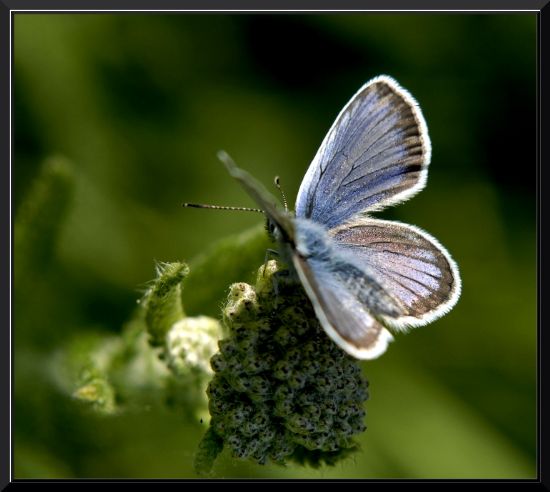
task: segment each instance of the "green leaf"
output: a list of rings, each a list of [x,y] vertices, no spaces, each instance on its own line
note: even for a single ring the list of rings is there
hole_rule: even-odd
[[[185,305],[189,313],[196,314],[204,314],[218,318],[220,302],[224,300],[228,288],[232,283],[244,281],[254,281],[258,266],[265,261],[266,250],[270,245],[269,237],[263,225],[258,225],[241,233],[229,236],[215,243],[204,252],[191,261],[191,270],[185,282]]]
[[[199,445],[197,452],[195,456],[194,467],[197,474],[203,476],[208,475],[211,471],[214,463],[217,457],[221,452],[223,448],[223,440],[216,434],[212,428],[209,427]]]

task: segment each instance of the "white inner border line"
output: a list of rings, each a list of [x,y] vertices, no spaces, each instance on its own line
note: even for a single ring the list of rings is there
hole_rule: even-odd
[[[341,9],[337,10],[309,9],[298,9],[294,10],[284,9],[267,9],[263,10],[251,9],[214,9],[210,10],[200,9],[118,9],[114,10],[100,9],[83,9],[79,10],[69,9],[12,9],[8,12],[24,12],[28,13],[45,12],[73,12],[77,13],[84,12],[101,12],[106,13],[115,12],[203,12],[207,13],[216,12],[250,12],[254,13],[275,12],[297,13],[308,12],[317,12],[321,13],[328,12],[349,13],[360,12],[383,12],[387,13],[414,12],[432,12],[445,13],[462,12],[474,14],[492,12],[498,13],[517,12],[540,12],[540,9],[511,9],[507,10],[497,9],[470,10],[464,9],[451,10],[437,9],[416,9],[398,10],[376,9]]]
[[[14,11],[10,10],[9,29],[9,125],[9,212],[10,216],[9,241],[9,263],[10,278],[9,301],[9,394],[8,398],[9,402],[9,470],[9,483],[13,482],[13,454],[12,431],[13,426],[12,417],[12,407],[13,403],[12,398],[13,393],[12,382],[12,363],[13,365],[12,351],[14,350],[12,338],[12,331],[13,327],[12,318],[12,285],[13,273],[12,232],[13,225],[12,214],[12,166],[13,162],[12,147],[12,124],[13,120],[12,111],[12,70],[13,58],[12,35],[12,27],[14,16],[10,14]]]
[[[13,275],[12,260],[13,255],[12,248],[12,167],[13,163],[12,146],[12,75],[13,53],[12,39],[13,21],[13,13],[64,12],[72,12],[77,13],[88,12],[113,13],[136,12],[202,12],[206,13],[217,12],[227,13],[236,12],[266,13],[273,12],[301,13],[308,12],[345,12],[382,12],[386,13],[413,12],[430,12],[447,13],[462,12],[474,14],[492,12],[498,13],[517,12],[541,12],[541,9],[518,9],[500,10],[496,9],[476,10],[459,9],[455,10],[429,9],[411,9],[401,10],[369,9],[329,10],[317,9],[309,10],[305,9],[296,10],[282,9],[264,10],[242,9],[215,10],[193,9],[189,10],[179,9],[119,9],[115,10],[97,9],[83,9],[79,10],[71,9],[10,9],[9,36],[9,182],[9,207],[10,219],[9,242],[10,279],[9,300],[9,342],[10,346],[9,367],[9,422],[10,426],[9,433],[9,483],[13,481],[12,415],[12,348],[12,297],[11,280]]]

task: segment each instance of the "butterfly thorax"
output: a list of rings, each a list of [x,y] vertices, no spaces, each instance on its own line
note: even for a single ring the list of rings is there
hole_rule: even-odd
[[[303,218],[296,218],[294,222],[295,226],[295,250],[302,258],[307,259],[312,256],[321,261],[330,259],[333,249],[332,242],[327,230],[321,225],[309,219]]]

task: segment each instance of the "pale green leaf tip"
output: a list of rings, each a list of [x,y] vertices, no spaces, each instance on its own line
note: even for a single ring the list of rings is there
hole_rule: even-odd
[[[116,412],[115,395],[115,391],[109,382],[105,378],[97,377],[75,390],[73,396],[77,399],[88,404],[91,404],[99,413],[108,414],[113,414]]]
[[[185,316],[181,299],[182,286],[181,284],[184,278],[188,275],[189,271],[187,264],[180,262],[174,262],[172,263],[158,263],[156,267],[157,277],[151,284],[140,303],[145,310],[145,319],[148,332],[151,338],[151,344],[155,346],[163,346],[166,336],[173,324],[181,319]]]

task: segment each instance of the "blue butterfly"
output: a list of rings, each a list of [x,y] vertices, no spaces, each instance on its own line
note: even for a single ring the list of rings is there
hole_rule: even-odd
[[[283,256],[295,270],[314,307],[316,315],[327,334],[346,352],[359,359],[372,359],[382,355],[393,338],[388,328],[399,331],[427,324],[446,313],[456,304],[461,292],[461,282],[457,265],[443,246],[433,237],[419,228],[406,224],[374,218],[368,214],[407,200],[425,187],[431,154],[431,146],[424,118],[415,99],[390,76],[378,76],[366,83],[349,101],[335,120],[308,169],[298,191],[295,216],[280,208],[275,198],[249,174],[236,166],[224,152],[218,154],[233,177],[237,179],[267,215]]]

